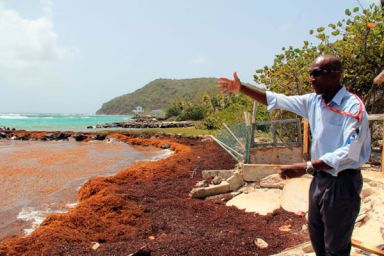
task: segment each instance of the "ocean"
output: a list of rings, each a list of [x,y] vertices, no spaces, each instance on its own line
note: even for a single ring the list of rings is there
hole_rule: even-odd
[[[130,120],[134,116],[128,115],[105,115],[83,114],[66,114],[44,113],[0,113],[0,127],[6,127],[26,130],[35,131],[80,131],[87,130],[87,126],[93,126],[99,124],[103,124],[115,122],[121,122]]]

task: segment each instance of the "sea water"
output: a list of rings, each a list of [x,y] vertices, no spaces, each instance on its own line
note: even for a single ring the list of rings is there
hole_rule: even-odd
[[[77,131],[86,130],[88,126],[94,126],[98,124],[104,125],[102,124],[117,122],[124,122],[132,119],[132,115],[105,115],[83,114],[65,114],[43,113],[0,113],[0,127],[6,127],[26,130],[35,131]]]
[[[149,146],[145,147],[132,145],[114,140],[97,141],[82,143],[71,141],[51,141],[47,142],[35,141],[18,141],[0,140],[0,241],[6,237],[20,234],[22,229],[26,235],[31,232],[51,213],[63,213],[77,205],[76,195],[79,188],[92,177],[112,175],[138,161],[155,161],[169,156],[174,152],[167,149],[163,150]]]

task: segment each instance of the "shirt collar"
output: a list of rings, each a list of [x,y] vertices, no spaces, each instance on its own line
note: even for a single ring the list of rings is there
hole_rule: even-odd
[[[332,102],[333,102],[338,105],[340,105],[343,98],[348,95],[348,93],[344,86],[342,86],[336,94],[331,101]]]

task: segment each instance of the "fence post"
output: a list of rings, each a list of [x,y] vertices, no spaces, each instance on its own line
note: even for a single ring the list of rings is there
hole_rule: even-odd
[[[303,120],[303,152],[303,156],[304,160],[309,160],[309,125],[308,120],[304,119]]]

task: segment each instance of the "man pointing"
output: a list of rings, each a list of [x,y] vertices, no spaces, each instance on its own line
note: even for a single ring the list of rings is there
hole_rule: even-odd
[[[268,110],[279,109],[288,110],[309,120],[312,135],[311,156],[311,161],[292,164],[281,168],[280,175],[283,179],[297,177],[307,173],[314,175],[309,192],[308,226],[310,238],[317,256],[328,255],[342,256],[350,254],[352,233],[355,221],[360,209],[360,194],[362,187],[362,177],[359,167],[369,159],[370,151],[370,135],[366,110],[361,100],[355,95],[347,91],[341,84],[343,70],[341,61],[336,56],[326,55],[316,58],[310,66],[309,75],[315,93],[293,96],[288,96],[268,91],[265,92],[256,88],[242,84],[235,72],[234,79],[220,78],[217,83],[224,93],[241,92],[268,106]]]

